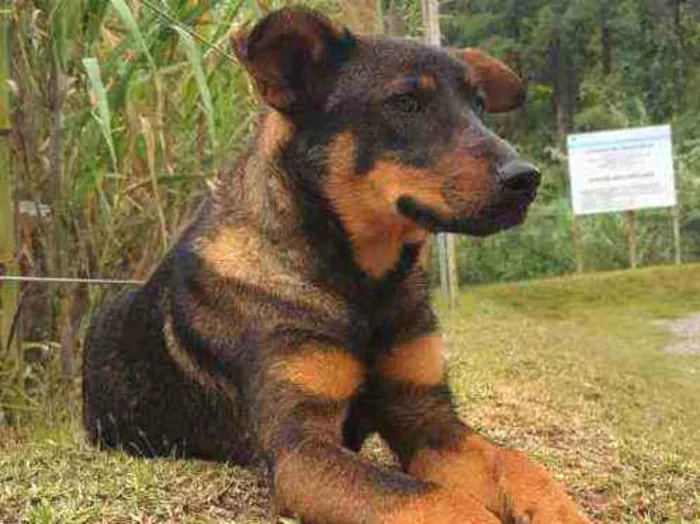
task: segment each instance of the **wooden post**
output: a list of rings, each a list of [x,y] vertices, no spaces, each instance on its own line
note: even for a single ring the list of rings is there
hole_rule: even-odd
[[[459,291],[459,287],[456,257],[456,240],[455,235],[447,234],[449,235],[445,235],[446,239],[447,257],[446,256],[447,265],[448,295],[451,310],[454,311],[457,306],[457,299]]]
[[[446,235],[442,234],[438,234],[436,237],[436,244],[438,251],[440,280],[441,292],[445,298],[449,299],[450,295],[450,291],[449,284],[447,255],[448,251],[446,243]]]
[[[578,273],[584,273],[583,249],[578,217],[573,213],[572,220],[572,227],[571,231],[572,237],[572,244],[573,254],[576,271]]]
[[[681,235],[680,214],[680,205],[678,204],[672,208],[673,230],[674,241],[675,263],[677,265],[681,265],[682,261]]]
[[[627,212],[628,222],[628,249],[629,253],[630,267],[634,269],[637,267],[637,234],[636,227],[637,223],[636,216],[636,211],[632,210]]]
[[[426,43],[430,45],[437,46],[441,46],[441,34],[439,22],[439,7],[438,0],[421,0],[423,23],[425,33],[424,38]]]
[[[394,37],[404,37],[406,33],[406,25],[403,17],[402,6],[403,0],[390,0],[384,12],[384,19],[387,35]]]
[[[440,268],[441,288],[448,301],[451,311],[455,310],[458,288],[458,280],[456,263],[455,244],[455,240],[451,235],[439,234],[437,240],[437,244],[440,257]],[[439,22],[439,7],[438,0],[421,0],[421,4],[424,30],[425,32],[424,39],[427,44],[434,46],[441,46],[441,34]]]
[[[16,261],[13,186],[10,139],[11,121],[9,84],[11,64],[10,51],[11,4],[12,0],[0,0],[0,273],[16,275]],[[9,357],[10,349],[7,345],[17,306],[17,294],[18,286],[13,283],[2,283],[0,287],[1,310],[0,315],[0,358],[5,352]]]
[[[361,34],[366,34],[370,35],[383,33],[383,26],[381,14],[381,6],[379,0],[352,0],[354,1],[343,2],[343,22],[355,32]]]

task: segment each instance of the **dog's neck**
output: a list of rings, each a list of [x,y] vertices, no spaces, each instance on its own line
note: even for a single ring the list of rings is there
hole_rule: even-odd
[[[248,150],[239,157],[237,164],[217,183],[212,195],[214,210],[222,222],[245,227],[256,234],[274,241],[279,237],[285,237],[297,229],[298,219],[292,197],[287,187],[288,183],[280,168],[278,154],[281,147],[290,138],[291,126],[282,116],[274,112],[266,112],[261,115],[256,134],[249,145]]]
[[[218,210],[228,223],[244,224],[249,231],[287,253],[296,252],[294,259],[305,262],[300,270],[308,271],[311,265],[316,266],[317,278],[343,294],[363,293],[369,288],[400,279],[412,269],[421,246],[413,242],[406,246],[395,237],[401,236],[399,227],[379,234],[368,233],[360,238],[350,238],[319,184],[326,171],[324,155],[297,144],[289,144],[293,136],[293,125],[277,112],[267,112],[262,115],[257,132],[248,153],[242,157],[233,175],[215,190],[214,197]]]

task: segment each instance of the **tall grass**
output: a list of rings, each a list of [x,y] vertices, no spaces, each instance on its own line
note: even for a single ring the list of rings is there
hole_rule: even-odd
[[[212,0],[208,2],[174,1],[156,4],[170,16],[165,19],[139,0],[75,0],[56,2],[15,2],[14,76],[19,79],[15,119],[18,142],[16,178],[17,199],[43,202],[49,205],[60,232],[61,245],[47,245],[49,224],[38,221],[32,225],[33,239],[25,239],[29,252],[24,258],[25,272],[41,274],[53,270],[54,248],[71,261],[62,265],[63,275],[98,275],[143,277],[167,247],[182,220],[190,214],[208,179],[216,175],[224,159],[235,150],[250,129],[252,108],[249,86],[236,64],[208,47],[203,49],[182,27],[194,27],[202,37],[225,49],[229,30],[252,16],[252,9],[239,2]],[[59,132],[62,145],[58,158],[52,159],[44,145],[53,135]],[[58,78],[56,93],[45,86],[44,76],[54,61]],[[58,102],[61,124],[52,130],[47,109]],[[51,167],[60,161],[61,180],[51,180]]]
[[[11,47],[12,85],[0,77],[0,110],[9,117],[9,104],[3,103],[7,86],[13,85],[13,181],[9,177],[8,146],[0,142],[0,264],[19,252],[22,273],[37,276],[145,278],[173,240],[185,220],[192,215],[211,181],[234,156],[251,130],[257,111],[249,81],[228,50],[228,34],[267,11],[289,3],[282,0],[261,1],[241,0],[34,0],[10,3],[7,20],[13,22],[12,46],[1,45],[3,52]],[[97,287],[24,285],[20,288],[22,320],[15,333],[23,343],[21,362],[31,353],[48,369],[59,363],[60,373],[70,386],[74,378],[78,336],[105,290]],[[2,334],[7,332],[16,308],[12,298],[19,288],[6,283],[3,287]],[[20,402],[27,391],[7,388],[0,397],[0,415]],[[22,202],[19,218],[20,244],[16,250],[12,244],[14,210],[13,202]],[[4,362],[0,371],[3,380],[36,368],[35,362],[18,370]],[[338,10],[339,3],[313,2],[314,6]],[[47,350],[35,352],[37,344]]]

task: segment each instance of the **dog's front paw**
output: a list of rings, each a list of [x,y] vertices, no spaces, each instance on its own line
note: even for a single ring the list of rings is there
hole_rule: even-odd
[[[383,524],[501,524],[500,520],[483,506],[479,501],[467,494],[451,492],[442,489],[438,489],[433,492],[418,496],[402,504],[379,521]]]
[[[527,504],[520,507],[510,508],[511,520],[518,524],[590,524],[590,520],[586,518],[573,502],[563,493],[558,492],[550,496],[539,500],[535,503]]]
[[[590,524],[590,520],[586,517],[569,496],[554,481],[545,469],[532,461],[522,453],[514,451],[503,451],[503,470],[501,478],[503,488],[502,497],[503,512],[507,518],[518,524]]]
[[[470,434],[453,450],[426,450],[419,453],[410,465],[409,472],[415,477],[435,483],[451,491],[466,494],[477,500],[490,512],[498,517],[501,522],[529,524],[585,524],[590,522],[544,468],[527,457],[524,453],[499,447],[474,434]]]

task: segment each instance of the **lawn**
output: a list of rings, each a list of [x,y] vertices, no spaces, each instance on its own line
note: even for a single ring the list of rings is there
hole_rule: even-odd
[[[547,465],[596,520],[603,522],[700,522],[700,356],[689,343],[679,352],[669,322],[700,312],[700,265],[590,275],[524,283],[479,287],[461,294],[458,312],[443,315],[451,379],[465,419],[493,440],[527,451]],[[194,461],[138,460],[116,453],[97,453],[84,444],[77,421],[54,426],[45,424],[13,430],[0,429],[0,523],[9,522],[209,522],[275,522],[269,510],[267,488],[253,471]],[[376,444],[366,453],[378,454]]]

